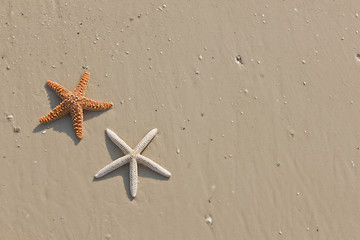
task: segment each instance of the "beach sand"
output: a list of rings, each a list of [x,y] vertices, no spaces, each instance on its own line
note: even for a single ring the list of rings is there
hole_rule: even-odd
[[[360,149],[360,56],[359,42],[360,34],[360,2],[352,1],[156,1],[78,1],[74,3],[61,1],[2,1],[0,11],[0,98],[1,102],[0,175],[0,239],[210,239],[358,239],[360,235]],[[69,115],[49,124],[39,124],[38,119],[60,103],[60,98],[44,84],[49,80],[55,81],[70,90],[74,89],[85,71],[91,72],[86,96],[96,100],[114,102],[114,107],[106,112],[84,112],[84,137],[81,141],[76,138]],[[94,180],[94,175],[109,162],[123,155],[104,133],[106,128],[111,129],[133,148],[152,127],[160,130],[143,154],[171,172],[172,176],[169,180],[140,165],[138,192],[135,199],[131,199],[129,187],[129,165],[124,166],[99,180]]]

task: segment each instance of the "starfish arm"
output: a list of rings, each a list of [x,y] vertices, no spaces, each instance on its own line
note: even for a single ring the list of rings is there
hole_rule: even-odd
[[[152,130],[147,134],[146,135],[134,149],[134,153],[136,154],[140,154],[147,146],[150,142],[155,136],[157,132],[157,130],[156,128]]]
[[[69,113],[70,109],[67,103],[63,102],[61,102],[57,107],[52,110],[49,114],[39,119],[40,124],[41,123],[44,123],[51,122],[58,119],[62,117],[68,113]]]
[[[81,94],[79,95],[83,96],[85,95],[85,91],[86,91],[89,80],[89,72],[85,72],[82,77],[79,83],[74,91],[77,94]]]
[[[136,158],[139,163],[144,165],[152,170],[157,173],[161,175],[166,177],[170,177],[171,175],[171,173],[164,168],[162,167],[158,164],[146,157],[142,155],[137,155],[137,157]]]
[[[110,129],[106,129],[106,133],[112,142],[118,146],[122,151],[124,154],[128,154],[132,152],[133,150],[121,139],[112,131]]]
[[[56,92],[58,96],[59,96],[63,99],[65,99],[67,94],[70,92],[59,84],[55,82],[51,82],[53,81],[48,80],[46,83],[50,88]]]
[[[112,107],[113,105],[113,103],[109,102],[99,102],[88,98],[84,98],[82,102],[82,105],[83,109],[87,110],[96,111],[100,111],[108,109]]]
[[[131,158],[130,161],[130,188],[131,196],[135,198],[137,192],[138,174],[137,162],[136,161],[134,158]]]
[[[77,137],[81,139],[83,136],[83,111],[80,105],[81,104],[75,104],[71,107],[70,112],[73,123],[73,127],[75,131]]]
[[[100,178],[122,166],[129,162],[130,158],[129,154],[119,158],[115,160],[109,164],[107,165],[98,172],[95,176],[95,178]]]

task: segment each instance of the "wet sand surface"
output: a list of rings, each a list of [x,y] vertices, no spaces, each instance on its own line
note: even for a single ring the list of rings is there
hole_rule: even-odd
[[[360,234],[360,183],[360,48],[360,3],[353,1],[204,1],[78,1],[74,3],[63,1],[40,1],[28,2],[3,0],[0,9],[0,96],[1,103],[0,174],[0,234],[6,239],[328,239],[356,239]],[[86,96],[95,100],[114,102],[114,108],[100,112],[84,111],[84,139],[78,140],[74,132],[70,115],[48,124],[39,124],[38,119],[47,114],[60,103],[60,98],[44,84],[50,79],[72,91],[85,71],[91,72]],[[109,127],[133,148],[151,128],[158,128],[159,132],[143,154],[171,172],[172,176],[169,180],[140,165],[138,191],[135,200],[129,194],[129,165],[124,166],[99,180],[94,180],[94,175],[107,164],[123,155],[104,133]]]

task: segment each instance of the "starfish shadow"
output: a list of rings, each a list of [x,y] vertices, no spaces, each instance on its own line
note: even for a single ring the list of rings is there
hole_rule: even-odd
[[[81,139],[77,138],[73,128],[72,119],[69,113],[63,117],[59,119],[52,122],[47,123],[39,124],[34,128],[33,133],[37,133],[41,131],[45,130],[49,128],[49,126],[52,126],[53,130],[59,132],[64,132],[74,141],[75,145],[79,144]],[[45,87],[48,97],[48,99],[50,103],[51,109],[53,109],[61,103],[61,98],[59,98],[45,83]],[[110,109],[108,109],[104,111],[98,111],[100,112],[94,111],[95,112],[84,110],[84,116],[83,121],[85,126],[85,121],[89,120],[96,117]],[[84,132],[86,131],[84,128]],[[46,112],[44,115],[47,114]]]
[[[56,121],[48,123],[40,124],[39,124],[33,129],[33,133],[37,133],[50,128],[50,126],[51,126],[53,130],[58,132],[62,132],[66,133],[74,142],[76,146],[78,144],[80,143],[80,139],[77,138],[75,133],[73,129],[72,122],[70,115],[67,115]]]
[[[129,200],[133,200],[135,198],[132,198],[130,191],[130,182],[128,181],[129,177],[129,166],[127,165],[124,166],[106,175],[101,178],[97,178],[93,177],[93,182],[97,182],[104,181],[108,179],[116,177],[117,179],[120,175],[121,176],[123,181],[127,196]]]
[[[135,199],[131,196],[130,189],[130,183],[129,164],[127,164],[123,166],[104,176],[100,178],[93,178],[93,182],[96,182],[101,181],[115,177],[122,176],[123,181],[126,192],[128,197],[131,201]],[[151,178],[156,180],[165,181],[170,179],[160,175],[145,167],[140,164],[138,164],[138,177]],[[124,156],[125,156],[113,142],[107,137],[105,132],[105,144],[109,152],[112,161]]]

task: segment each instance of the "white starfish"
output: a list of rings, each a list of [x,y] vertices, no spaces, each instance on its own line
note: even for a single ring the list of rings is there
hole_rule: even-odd
[[[111,140],[121,149],[125,156],[119,158],[107,165],[98,172],[95,176],[95,178],[99,178],[107,174],[128,163],[130,163],[130,190],[132,197],[135,197],[137,192],[138,172],[137,163],[143,164],[152,170],[166,177],[170,177],[171,173],[162,167],[145,156],[141,155],[141,153],[155,136],[158,130],[155,128],[148,133],[138,144],[134,149],[131,148],[110,129],[106,129],[106,133]]]

